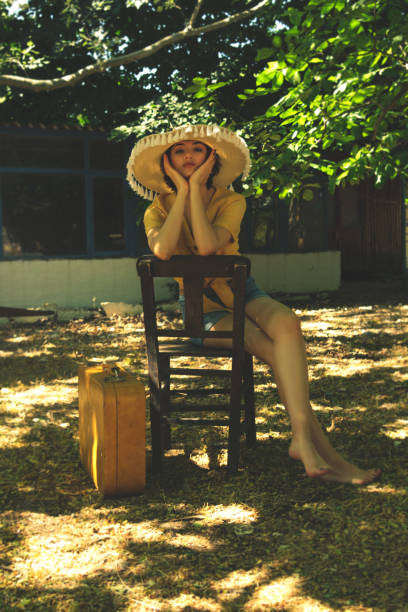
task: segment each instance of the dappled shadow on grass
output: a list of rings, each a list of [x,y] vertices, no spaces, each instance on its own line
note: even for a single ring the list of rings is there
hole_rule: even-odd
[[[185,600],[187,609],[222,610],[257,609],[268,601],[271,609],[295,608],[308,602],[314,607],[330,605],[336,610],[348,605],[384,608],[390,596],[397,609],[403,604],[405,595],[394,566],[404,562],[407,540],[406,512],[408,507],[404,481],[395,482],[392,466],[408,467],[406,448],[394,447],[390,439],[376,436],[375,443],[387,457],[384,482],[362,489],[334,484],[325,484],[304,478],[301,465],[287,458],[287,441],[273,438],[258,443],[255,449],[243,449],[242,466],[237,476],[229,478],[224,469],[208,471],[181,454],[165,457],[163,476],[154,479],[149,472],[145,493],[138,497],[104,500],[96,494],[78,463],[78,447],[68,430],[47,426],[27,436],[27,446],[2,455],[0,461],[9,460],[12,466],[25,465],[25,472],[15,475],[20,491],[10,497],[7,506],[12,531],[19,524],[18,539],[9,542],[20,553],[8,556],[7,567],[11,574],[18,569],[20,577],[32,582],[32,589],[10,589],[7,602],[18,596],[30,601],[30,609],[59,609],[57,605],[78,603],[80,610],[128,609],[129,604],[138,609],[172,610]],[[27,523],[34,514],[38,516],[44,531],[36,531]],[[105,546],[113,547],[116,572],[111,569],[112,550],[106,555]],[[72,570],[84,564],[85,576]],[[16,556],[21,558],[22,548],[27,562],[15,561]],[[30,492],[23,492],[29,482],[34,489]],[[46,584],[52,570],[52,587]],[[50,533],[57,540],[50,545]],[[346,434],[340,434],[338,440],[346,439]],[[354,455],[364,454],[358,447]]]
[[[112,351],[112,356],[107,355],[107,349],[102,347],[98,350],[91,346],[89,352],[89,358],[83,351],[75,357],[53,352],[46,357],[14,356],[8,358],[2,373],[3,385],[8,386],[12,386],[16,383],[25,384],[30,384],[34,382],[41,383],[52,383],[64,378],[76,376],[79,364],[85,362],[90,358],[96,362],[115,361],[126,358],[129,353]],[[137,366],[144,367],[144,350],[141,355],[133,358],[132,361],[133,367]],[[83,349],[83,345],[79,348]]]
[[[97,319],[90,322],[75,321],[67,323],[49,323],[45,328],[37,326],[5,329],[0,331],[1,386],[6,387],[21,384],[29,384],[34,382],[46,384],[77,375],[78,365],[90,360],[94,362],[127,360],[133,364],[133,369],[145,369],[145,347],[141,317],[130,319],[125,324],[115,321]]]
[[[367,409],[378,408],[388,400],[396,403],[396,410],[400,407],[400,403],[406,401],[407,395],[407,386],[404,380],[400,380],[395,376],[403,373],[399,367],[371,366],[365,371],[358,371],[354,374],[346,375],[323,374],[315,377],[310,381],[310,393],[313,401],[328,407],[339,407],[351,418],[359,418],[363,419],[367,416],[359,413]],[[385,418],[387,418],[386,406],[384,413]],[[408,374],[408,368],[405,369]]]
[[[116,360],[145,376],[145,355],[139,320],[68,324],[41,329],[26,327],[5,332],[0,347],[4,354],[1,386],[6,387],[0,418],[0,468],[3,548],[0,557],[2,592],[0,604],[4,609],[71,610],[298,610],[392,609],[404,609],[408,596],[406,584],[408,438],[404,436],[407,397],[404,355],[395,352],[396,345],[404,349],[402,331],[358,334],[358,317],[349,335],[342,330],[333,338],[340,343],[333,347],[330,338],[308,332],[311,361],[311,389],[313,403],[336,448],[362,467],[381,466],[383,478],[365,488],[315,481],[304,477],[302,465],[288,458],[290,427],[267,368],[258,362],[255,374],[258,442],[253,450],[242,445],[240,472],[232,478],[225,471],[225,435],[209,439],[205,431],[187,435],[176,429],[173,450],[166,455],[162,477],[151,476],[149,452],[146,490],[140,497],[101,499],[79,461],[76,366],[89,360]],[[336,312],[323,313],[327,317],[336,317]],[[207,454],[214,456],[209,468]]]
[[[303,479],[301,465],[288,461],[286,444],[278,440],[259,443],[256,449],[244,453],[244,470],[236,477],[230,478],[223,472],[209,473],[193,467],[188,468],[183,457],[167,457],[164,476],[148,486],[148,500],[156,500],[155,510],[142,518],[149,520],[144,529],[126,548],[132,562],[145,558],[144,575],[158,577],[147,592],[153,600],[161,599],[165,590],[168,598],[178,599],[185,590],[185,580],[190,584],[189,593],[195,598],[224,604],[222,610],[259,609],[259,604],[270,605],[270,609],[294,609],[309,600],[309,605],[317,607],[329,602],[336,607],[348,604],[372,606],[381,604],[381,588],[388,589],[386,597],[392,595],[396,606],[404,601],[401,586],[392,574],[393,563],[387,552],[388,543],[392,544],[396,557],[402,560],[403,550],[400,528],[406,525],[404,514],[407,504],[405,490],[376,491],[376,484],[365,490]],[[143,521],[139,511],[128,507],[119,509],[120,520],[140,525]],[[109,516],[118,521],[117,509],[112,508]],[[402,540],[406,543],[406,532],[402,532]],[[392,516],[394,525],[388,524]]]
[[[303,478],[300,465],[287,459],[287,445],[278,439],[258,443],[256,449],[243,451],[243,468],[236,477],[228,477],[224,470],[206,471],[181,455],[167,457],[162,478],[149,478],[145,493],[140,497],[105,500],[92,496],[71,517],[76,522],[76,541],[67,539],[69,512],[63,521],[42,516],[44,530],[42,543],[35,540],[27,527],[27,544],[31,557],[30,573],[20,561],[20,576],[33,579],[32,589],[10,589],[7,602],[21,596],[31,601],[31,610],[76,602],[81,610],[136,609],[182,609],[225,610],[298,609],[308,604],[311,609],[343,609],[352,605],[386,609],[390,597],[396,610],[404,605],[406,591],[397,566],[404,563],[407,539],[405,514],[408,508],[406,491],[379,484],[365,489],[322,483]],[[90,565],[86,576],[74,571],[82,562]],[[24,526],[27,519],[24,513],[19,523]],[[45,584],[51,571],[53,584]],[[89,561],[88,547],[92,552],[93,565]],[[112,572],[112,557],[117,570]],[[13,560],[8,568],[13,571]]]
[[[62,415],[60,406],[48,406],[44,407],[40,405],[26,414],[18,445],[6,446],[0,450],[0,464],[2,468],[0,476],[1,489],[0,496],[0,506],[2,510],[45,512],[51,515],[63,513],[67,514],[78,509],[78,502],[87,504],[89,501],[87,495],[92,492],[92,483],[80,465],[77,433],[78,417],[72,412],[75,407],[71,406],[69,412],[65,409]],[[48,422],[51,417],[55,422]]]
[[[55,589],[51,586],[42,588],[37,588],[17,587],[0,593],[0,608],[4,610],[16,609],[27,610],[31,612],[64,610],[73,612],[80,610],[86,612],[93,610],[100,612],[110,612],[113,610],[120,609],[115,607],[115,597],[109,588],[105,588],[100,582],[98,578],[94,580],[86,580],[75,588]]]
[[[375,353],[380,353],[384,349],[395,347],[397,345],[406,345],[408,337],[408,332],[394,333],[376,332],[368,331],[357,334],[341,335],[335,334],[336,345],[341,345],[342,351],[361,349],[366,356],[373,353],[370,358],[376,359]],[[312,344],[327,346],[327,338],[323,337],[315,337],[306,333],[305,336],[306,341],[314,343]],[[330,347],[329,350],[336,350],[336,347]],[[347,359],[347,353],[343,356]]]

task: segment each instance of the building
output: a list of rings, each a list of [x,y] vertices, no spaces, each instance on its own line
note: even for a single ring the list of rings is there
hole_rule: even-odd
[[[27,308],[47,303],[65,307],[94,307],[105,301],[119,301],[133,304],[141,301],[135,266],[136,257],[146,249],[140,227],[144,206],[127,184],[125,170],[131,144],[110,142],[105,132],[14,125],[0,127],[0,305]],[[366,224],[371,215],[368,195],[363,206],[357,193],[347,191],[332,198],[323,185],[317,185],[304,201],[290,204],[269,198],[249,201],[241,238],[241,251],[251,257],[254,276],[265,290],[273,293],[326,291],[338,288],[341,277],[341,259],[345,276],[356,262],[356,252],[361,254],[360,270],[364,275],[370,258],[368,247],[378,243],[379,238],[372,239],[372,228],[384,228],[384,219],[391,223],[392,228],[388,244],[392,245],[392,255],[381,257],[381,269],[386,271],[390,265],[394,271],[406,269],[406,219],[402,200],[392,191],[392,206],[381,216],[382,199],[375,200],[375,224]],[[158,288],[162,300],[170,299],[173,289],[166,280]]]

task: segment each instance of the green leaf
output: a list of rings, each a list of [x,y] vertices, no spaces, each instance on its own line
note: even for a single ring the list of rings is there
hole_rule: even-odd
[[[273,42],[274,47],[279,48],[283,47],[282,46],[282,40],[281,36],[278,35],[274,35],[272,39],[272,44]]]
[[[355,18],[351,19],[351,20],[349,24],[349,28],[352,30],[354,30],[356,29],[361,25],[359,20]]]
[[[352,97],[352,102],[356,104],[360,104],[364,102],[366,99],[366,95],[362,92],[356,92]]]
[[[287,13],[289,17],[290,21],[294,26],[298,26],[300,24],[302,17],[302,12],[292,7],[289,7]]]
[[[296,64],[299,59],[298,55],[293,53],[288,53],[285,55],[285,59],[287,63],[292,64]]]
[[[330,2],[326,2],[323,6],[321,10],[321,14],[324,15],[328,14],[335,6],[336,4],[335,0]]]
[[[204,78],[196,77],[194,78],[193,79],[193,83],[196,83],[202,85],[206,85],[208,81],[208,79]]]
[[[257,86],[265,84],[269,82],[275,78],[276,73],[279,68],[279,63],[275,61],[276,62],[269,62],[267,68],[256,76],[256,84]]]
[[[227,85],[227,83],[225,82],[219,82],[221,83],[216,83],[208,85],[207,88],[210,91],[214,91]]]
[[[380,52],[378,52],[375,56],[370,65],[371,68],[375,66],[379,62],[382,57],[382,53]]]
[[[262,48],[257,51],[256,60],[257,61],[261,61],[270,57],[275,53],[276,53],[275,49],[269,48]]]
[[[281,87],[284,81],[284,76],[282,71],[280,71],[275,74],[275,80],[274,82],[275,84],[278,88]]]

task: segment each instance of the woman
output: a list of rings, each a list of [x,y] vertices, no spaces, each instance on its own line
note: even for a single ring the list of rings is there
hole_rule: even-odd
[[[221,255],[238,253],[238,235],[245,208],[244,197],[226,188],[239,176],[248,174],[250,166],[249,151],[244,141],[236,134],[225,128],[209,125],[186,125],[163,134],[150,136],[141,140],[135,145],[128,163],[128,179],[132,187],[142,196],[154,200],[146,211],[144,219],[149,247],[158,258],[167,259],[176,254]],[[306,352],[298,318],[292,311],[260,290],[252,278],[247,281],[246,304],[245,349],[272,367],[280,396],[288,412],[293,435],[288,454],[294,459],[302,461],[307,475],[321,479],[363,485],[373,481],[381,472],[377,469],[363,470],[343,459],[335,450],[322,430],[310,405]],[[232,293],[226,279],[208,279],[204,301],[204,329],[229,330],[232,326]],[[206,339],[204,343],[225,347],[230,340]]]

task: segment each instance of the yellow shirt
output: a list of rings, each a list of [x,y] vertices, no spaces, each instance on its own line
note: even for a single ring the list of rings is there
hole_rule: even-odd
[[[232,234],[229,242],[214,254],[218,255],[238,255],[238,238],[241,224],[246,208],[245,198],[241,195],[226,189],[216,189],[214,194],[206,210],[207,217],[210,224],[225,228]],[[150,206],[145,210],[144,221],[146,234],[153,228],[159,229],[164,223],[175,199],[176,195],[172,193],[157,196]],[[227,279],[205,279],[205,286],[210,286],[221,300],[225,308],[204,296],[203,308],[204,312],[208,312],[223,309],[232,310],[233,302],[233,295]],[[186,219],[184,217],[175,255],[185,255],[198,254],[192,231]],[[181,279],[176,279],[179,284],[181,295],[183,292],[183,287]]]

